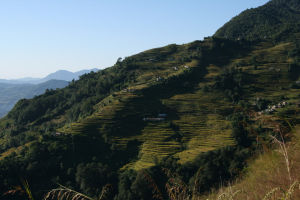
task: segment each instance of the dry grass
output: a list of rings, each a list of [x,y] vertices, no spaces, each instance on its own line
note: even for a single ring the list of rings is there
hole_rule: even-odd
[[[242,199],[249,200],[295,200],[300,199],[300,184],[298,180],[300,180],[300,176],[299,172],[300,168],[300,126],[296,126],[294,132],[292,142],[286,143],[284,142],[283,138],[279,139],[273,137],[273,140],[277,146],[275,150],[266,152],[254,160],[247,169],[247,175],[234,183],[233,186],[221,188],[218,192],[215,192],[207,196],[202,196],[197,198],[202,200],[207,199],[211,200],[218,199],[238,200]]]
[[[94,200],[94,199],[83,194],[68,188],[64,187],[65,186],[60,186],[60,188],[54,189],[48,192],[44,198],[44,200]]]

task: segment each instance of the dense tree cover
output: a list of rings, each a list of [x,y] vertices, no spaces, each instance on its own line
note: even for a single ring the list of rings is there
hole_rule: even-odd
[[[295,80],[297,80],[299,78],[300,72],[300,67],[298,62],[294,62],[289,65],[289,69],[288,70],[290,79]]]
[[[100,193],[103,186],[108,183],[115,183],[116,176],[116,172],[119,166],[117,163],[111,163],[109,161],[114,159],[114,154],[118,154],[118,152],[109,151],[109,146],[103,142],[101,138],[91,137],[91,134],[90,137],[85,136],[85,137],[76,136],[72,137],[65,137],[58,139],[53,137],[45,136],[38,142],[34,142],[16,154],[12,154],[0,162],[0,170],[1,182],[0,186],[1,190],[11,188],[19,184],[21,179],[27,179],[35,195],[41,197],[44,193],[44,191],[57,186],[56,184],[62,184],[69,187],[75,188],[92,196],[96,196]],[[110,163],[109,166],[101,163]]]
[[[80,190],[87,194],[99,194],[106,183],[112,182],[113,173],[112,172],[107,165],[103,165],[102,163],[98,163],[94,162],[95,163],[82,163],[77,166],[76,172],[75,177],[76,175],[76,181],[80,188]]]
[[[221,28],[216,32],[215,36],[228,38],[235,39],[242,39],[255,40],[286,37],[288,35],[285,33],[298,32],[299,30],[300,12],[300,2],[297,0],[273,0],[265,5],[258,8],[253,9],[249,9],[243,12],[237,16],[227,23]]]
[[[243,97],[243,91],[242,86],[248,82],[249,82],[249,76],[245,73],[238,69],[233,68],[229,70],[226,70],[220,75],[215,78],[215,85],[212,87],[215,89],[224,91],[228,98],[232,101],[236,103]]]

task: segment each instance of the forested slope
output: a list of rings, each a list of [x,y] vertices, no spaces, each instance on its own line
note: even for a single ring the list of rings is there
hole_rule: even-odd
[[[281,40],[286,37],[292,32],[299,32],[300,28],[300,2],[297,0],[273,0],[264,5],[258,8],[250,9],[243,12],[228,22],[215,33],[215,36],[228,38],[237,40],[240,39],[255,40],[270,39],[277,40]]]

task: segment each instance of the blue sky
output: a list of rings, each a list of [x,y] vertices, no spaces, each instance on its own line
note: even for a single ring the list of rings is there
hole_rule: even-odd
[[[181,44],[198,40],[211,35],[226,22],[244,10],[262,5],[269,0],[148,0],[0,0],[0,78],[41,77],[60,69],[75,71],[96,67],[101,68],[109,67],[115,63],[118,57],[123,57],[132,55],[148,49],[162,46],[173,43]]]

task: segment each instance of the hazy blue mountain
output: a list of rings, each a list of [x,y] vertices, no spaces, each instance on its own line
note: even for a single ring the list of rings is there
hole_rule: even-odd
[[[100,69],[95,68],[94,69],[84,70],[83,70],[76,72],[72,72],[65,70],[60,70],[50,74],[43,78],[33,78],[29,77],[17,79],[9,79],[11,80],[4,79],[0,79],[0,83],[15,84],[38,84],[51,80],[62,80],[67,81],[78,80],[80,76],[84,74],[89,73],[92,71],[96,72]]]
[[[41,80],[41,78],[37,78],[25,77],[26,78],[14,79],[0,79],[0,83],[15,84],[25,84],[36,83]]]
[[[39,82],[43,82],[54,79],[57,80],[63,80],[67,81],[78,80],[80,76],[84,74],[89,73],[92,71],[94,71],[95,72],[99,70],[95,68],[94,69],[88,70],[82,70],[74,73],[66,70],[60,70],[50,74],[44,78],[40,80],[39,81]]]
[[[33,97],[44,93],[46,89],[51,89],[62,88],[68,85],[68,81],[60,80],[51,80],[38,84],[18,84],[0,83],[0,117],[2,117],[8,113],[13,107],[18,100],[25,98],[31,98]]]

